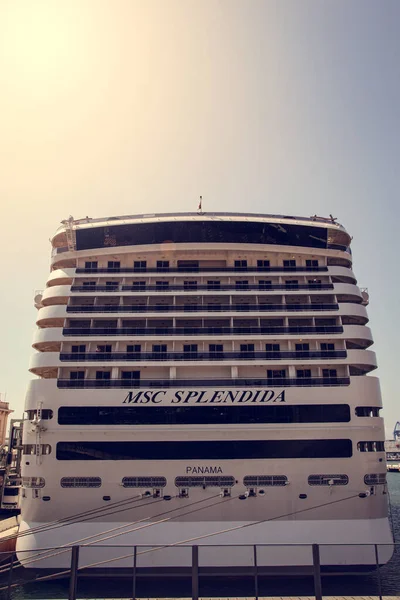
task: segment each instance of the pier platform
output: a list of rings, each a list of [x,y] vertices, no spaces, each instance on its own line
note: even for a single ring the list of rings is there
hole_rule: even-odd
[[[323,595],[323,600],[399,600],[399,596],[327,596]],[[291,596],[263,597],[259,596],[257,600],[315,600],[315,596],[299,596],[297,597]],[[199,597],[199,600],[255,600],[255,596],[245,597],[238,597],[230,596],[228,597]],[[192,598],[146,598],[138,597],[134,600],[192,600]],[[89,598],[85,600],[128,600],[125,598]]]

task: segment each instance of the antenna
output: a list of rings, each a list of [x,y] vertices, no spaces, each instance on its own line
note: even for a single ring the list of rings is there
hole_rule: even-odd
[[[198,208],[198,213],[201,214],[202,214],[202,197],[200,194]]]

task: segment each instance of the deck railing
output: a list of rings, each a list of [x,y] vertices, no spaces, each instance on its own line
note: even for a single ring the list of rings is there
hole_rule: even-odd
[[[82,379],[58,379],[57,384],[58,388],[82,388],[86,389],[101,388],[122,388],[126,389],[141,388],[174,388],[178,387],[189,388],[196,388],[227,387],[231,388],[242,387],[250,388],[259,387],[320,387],[345,386],[350,385],[350,377],[315,377],[271,378],[230,378],[208,379],[142,379],[133,377],[118,379],[94,379],[90,378]]]
[[[64,352],[60,353],[60,360],[77,362],[86,361],[155,361],[159,362],[172,361],[202,361],[211,360],[215,361],[224,360],[283,360],[287,359],[294,360],[334,359],[347,357],[347,350],[330,350],[324,351],[320,351],[299,351],[295,352],[283,351],[254,351],[232,352],[228,351],[222,352],[207,352],[203,351],[193,352],[174,351],[158,352],[104,352],[100,351],[92,352]]]
[[[364,595],[366,585],[368,597],[376,596],[383,600],[383,594],[391,585],[389,579],[396,576],[394,565],[386,571],[385,565],[394,553],[392,563],[398,562],[400,546],[396,544],[282,544],[191,545],[179,543],[164,545],[117,546],[113,545],[79,545],[43,548],[35,550],[12,552],[0,552],[0,559],[3,565],[0,577],[0,592],[5,600],[13,598],[38,597],[38,583],[45,583],[43,591],[49,599],[49,581],[57,581],[57,597],[72,600],[82,597],[104,599],[103,589],[112,587],[114,598],[121,597],[135,600],[154,586],[172,591],[175,586],[187,585],[185,596],[197,600],[201,597],[212,595],[201,589],[204,585],[215,590],[222,590],[216,595],[226,595],[226,590],[232,588],[229,597],[243,595],[257,599],[270,595],[271,588],[284,590],[271,595],[300,595],[285,592],[291,579],[307,591],[305,595],[320,600],[326,596],[339,595],[332,591],[339,582],[340,596],[349,595],[354,597],[355,572],[364,573],[357,582]],[[143,566],[145,560],[159,554],[166,566]],[[286,555],[292,565],[276,565],[275,556],[282,557]],[[46,563],[52,559],[62,566],[46,570]],[[78,586],[85,578],[85,596],[78,595]],[[227,558],[230,552],[234,554],[236,566],[229,566]],[[29,593],[31,585],[35,586],[34,596]],[[212,563],[207,557],[206,553],[212,553]],[[299,566],[294,566],[294,557],[298,559]],[[91,583],[95,591],[87,592]],[[125,594],[120,597],[119,589]]]

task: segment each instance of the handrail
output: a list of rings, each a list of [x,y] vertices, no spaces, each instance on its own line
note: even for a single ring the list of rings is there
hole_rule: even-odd
[[[334,333],[343,333],[343,326],[298,326],[286,327],[282,326],[280,327],[115,327],[109,328],[97,327],[67,327],[63,328],[63,335],[68,336],[75,336],[79,335],[88,336],[104,336],[127,335],[133,336],[170,335],[243,335],[286,334],[294,334],[315,333],[319,334]]]
[[[301,290],[331,290],[335,288],[332,283],[288,284],[249,284],[245,286],[232,284],[222,284],[216,287],[206,284],[199,284],[194,287],[186,287],[182,285],[170,285],[166,287],[151,285],[136,286],[132,285],[125,285],[119,286],[117,281],[114,285],[71,285],[71,291],[86,292],[94,292],[99,291],[115,293],[117,291],[132,291],[136,292],[157,291],[163,292],[176,291],[190,292],[205,291],[215,292],[224,291],[234,291],[243,292],[256,290],[262,292],[278,290],[294,291]]]
[[[256,312],[293,311],[329,311],[338,310],[339,305],[335,303],[324,303],[284,304],[214,304],[196,305],[192,304],[182,305],[68,305],[66,311],[70,313],[122,313],[169,312],[248,312],[252,311]]]
[[[302,387],[337,386],[346,386],[350,384],[350,377],[322,377],[266,378],[238,378],[204,379],[136,379],[134,377],[125,379],[94,379],[90,378],[82,379],[67,379],[59,378],[57,381],[57,388],[121,388],[125,389],[142,388],[172,388],[181,387],[185,388],[202,387],[258,387]]]
[[[82,353],[74,352],[71,353],[65,352],[60,353],[60,360],[77,362],[84,361],[166,361],[170,360],[183,361],[226,360],[234,359],[245,360],[275,360],[292,359],[296,360],[313,359],[324,359],[347,358],[347,350],[329,350],[327,351],[299,351],[295,352],[283,351],[274,351],[222,352],[181,352],[177,351],[161,352],[86,352]]]
[[[245,267],[237,267],[233,266],[225,267],[191,267],[187,266],[181,267],[161,267],[157,268],[139,267],[103,267],[92,268],[80,267],[76,268],[76,274],[87,273],[158,273],[162,275],[164,273],[216,273],[220,272],[233,273],[250,273],[255,272],[259,273],[302,272],[328,272],[328,266],[318,266],[312,267],[296,266],[286,267],[284,266],[270,267],[249,266]]]

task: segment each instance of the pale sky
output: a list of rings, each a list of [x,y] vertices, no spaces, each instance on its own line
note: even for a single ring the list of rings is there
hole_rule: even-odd
[[[353,236],[354,269],[360,286],[370,288],[369,312],[378,360],[388,433],[400,415],[397,385],[399,316],[398,242],[400,213],[398,197],[400,90],[400,1],[389,0],[0,0],[0,193],[2,212],[1,253],[1,308],[0,387],[18,417],[22,414],[36,310],[33,305],[34,290],[43,288],[49,271],[50,247],[48,240],[63,219],[165,211],[196,211],[200,193],[203,197],[203,210],[277,213],[309,216],[334,214]]]

